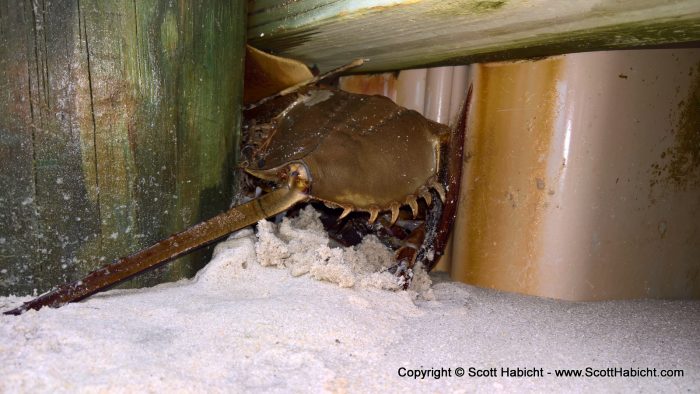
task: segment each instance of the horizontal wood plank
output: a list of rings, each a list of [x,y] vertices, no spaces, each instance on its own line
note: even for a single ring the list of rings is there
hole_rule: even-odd
[[[528,0],[301,0],[292,2],[267,0],[257,0],[250,3],[248,33],[249,43],[258,48],[316,65],[323,71],[362,57],[370,59],[359,71],[375,71],[531,57],[565,53],[685,43],[700,41],[700,2],[693,0],[658,1],[654,0],[623,1],[613,0]]]

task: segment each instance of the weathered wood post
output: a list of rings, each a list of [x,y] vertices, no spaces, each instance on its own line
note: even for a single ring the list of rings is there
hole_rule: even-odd
[[[0,2],[0,294],[25,294],[79,277],[117,257],[128,254],[225,209],[230,202],[239,131],[239,104],[241,96],[246,1],[86,0],[9,0]],[[204,257],[200,255],[181,259],[141,284],[192,274]]]

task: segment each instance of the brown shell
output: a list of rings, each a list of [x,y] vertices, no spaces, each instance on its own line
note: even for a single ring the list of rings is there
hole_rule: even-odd
[[[440,165],[440,146],[450,132],[447,127],[428,120],[418,113],[399,106],[383,96],[369,96],[313,87],[288,96],[278,98],[247,115],[247,128],[268,130],[262,141],[254,141],[252,153],[248,159],[253,172],[272,172],[293,162],[303,163],[309,171],[311,183],[309,193],[312,198],[347,208],[372,212],[387,210],[402,204],[412,204],[435,179]]]

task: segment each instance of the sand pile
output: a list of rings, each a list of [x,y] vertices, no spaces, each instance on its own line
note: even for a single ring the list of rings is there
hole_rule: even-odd
[[[395,291],[401,290],[402,281],[386,270],[397,263],[392,252],[373,235],[366,236],[360,244],[354,247],[330,247],[331,242],[325,232],[319,218],[320,214],[308,205],[296,218],[285,217],[279,226],[267,221],[258,222],[257,243],[255,247],[257,260],[261,266],[287,267],[293,276],[309,275],[313,278],[337,284],[342,287],[378,288]],[[413,295],[426,299],[432,299],[431,281],[425,270],[418,266],[413,270],[414,276],[408,290]]]
[[[572,303],[495,292],[454,283],[436,275],[431,278],[419,271],[412,291],[397,291],[395,278],[382,270],[392,264],[391,253],[371,237],[355,248],[331,249],[314,212],[308,209],[295,219],[286,219],[279,225],[261,222],[257,236],[251,229],[243,230],[217,246],[213,260],[193,279],[139,290],[114,290],[62,308],[28,312],[20,317],[0,316],[0,392],[132,392],[136,391],[221,392],[365,392],[369,391],[452,392],[534,390],[686,391],[700,388],[700,301],[639,301],[591,303]],[[557,368],[611,368],[683,369],[684,377],[565,378],[552,376]],[[542,369],[544,377],[457,377],[456,368],[501,372],[501,368]],[[7,310],[27,298],[0,296],[0,310]],[[422,379],[403,376],[416,369]],[[450,376],[437,371],[450,369]]]

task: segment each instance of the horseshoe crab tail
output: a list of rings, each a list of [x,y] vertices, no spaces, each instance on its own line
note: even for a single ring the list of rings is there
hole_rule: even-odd
[[[127,257],[123,257],[104,267],[92,272],[81,280],[62,285],[12,310],[3,313],[7,315],[19,315],[28,310],[33,309],[37,310],[45,306],[59,307],[65,304],[83,299],[141,273],[161,265],[171,260],[208,244],[237,230],[284,211],[298,202],[305,201],[309,197],[303,190],[292,184],[275,190],[258,198],[237,206],[206,221],[200,223]]]
[[[438,263],[439,259],[444,253],[449,237],[450,232],[456,217],[458,203],[461,185],[462,170],[464,159],[464,146],[465,142],[472,96],[473,86],[469,85],[464,103],[461,109],[460,115],[456,124],[453,129],[449,144],[447,164],[443,175],[442,183],[447,185],[447,190],[441,190],[445,194],[439,197],[445,202],[436,229],[438,230],[432,236],[433,240],[428,244],[431,244],[434,258],[427,261],[426,268],[430,271]],[[425,255],[425,251],[421,249],[420,256],[423,261]],[[435,189],[438,194],[440,189]]]

